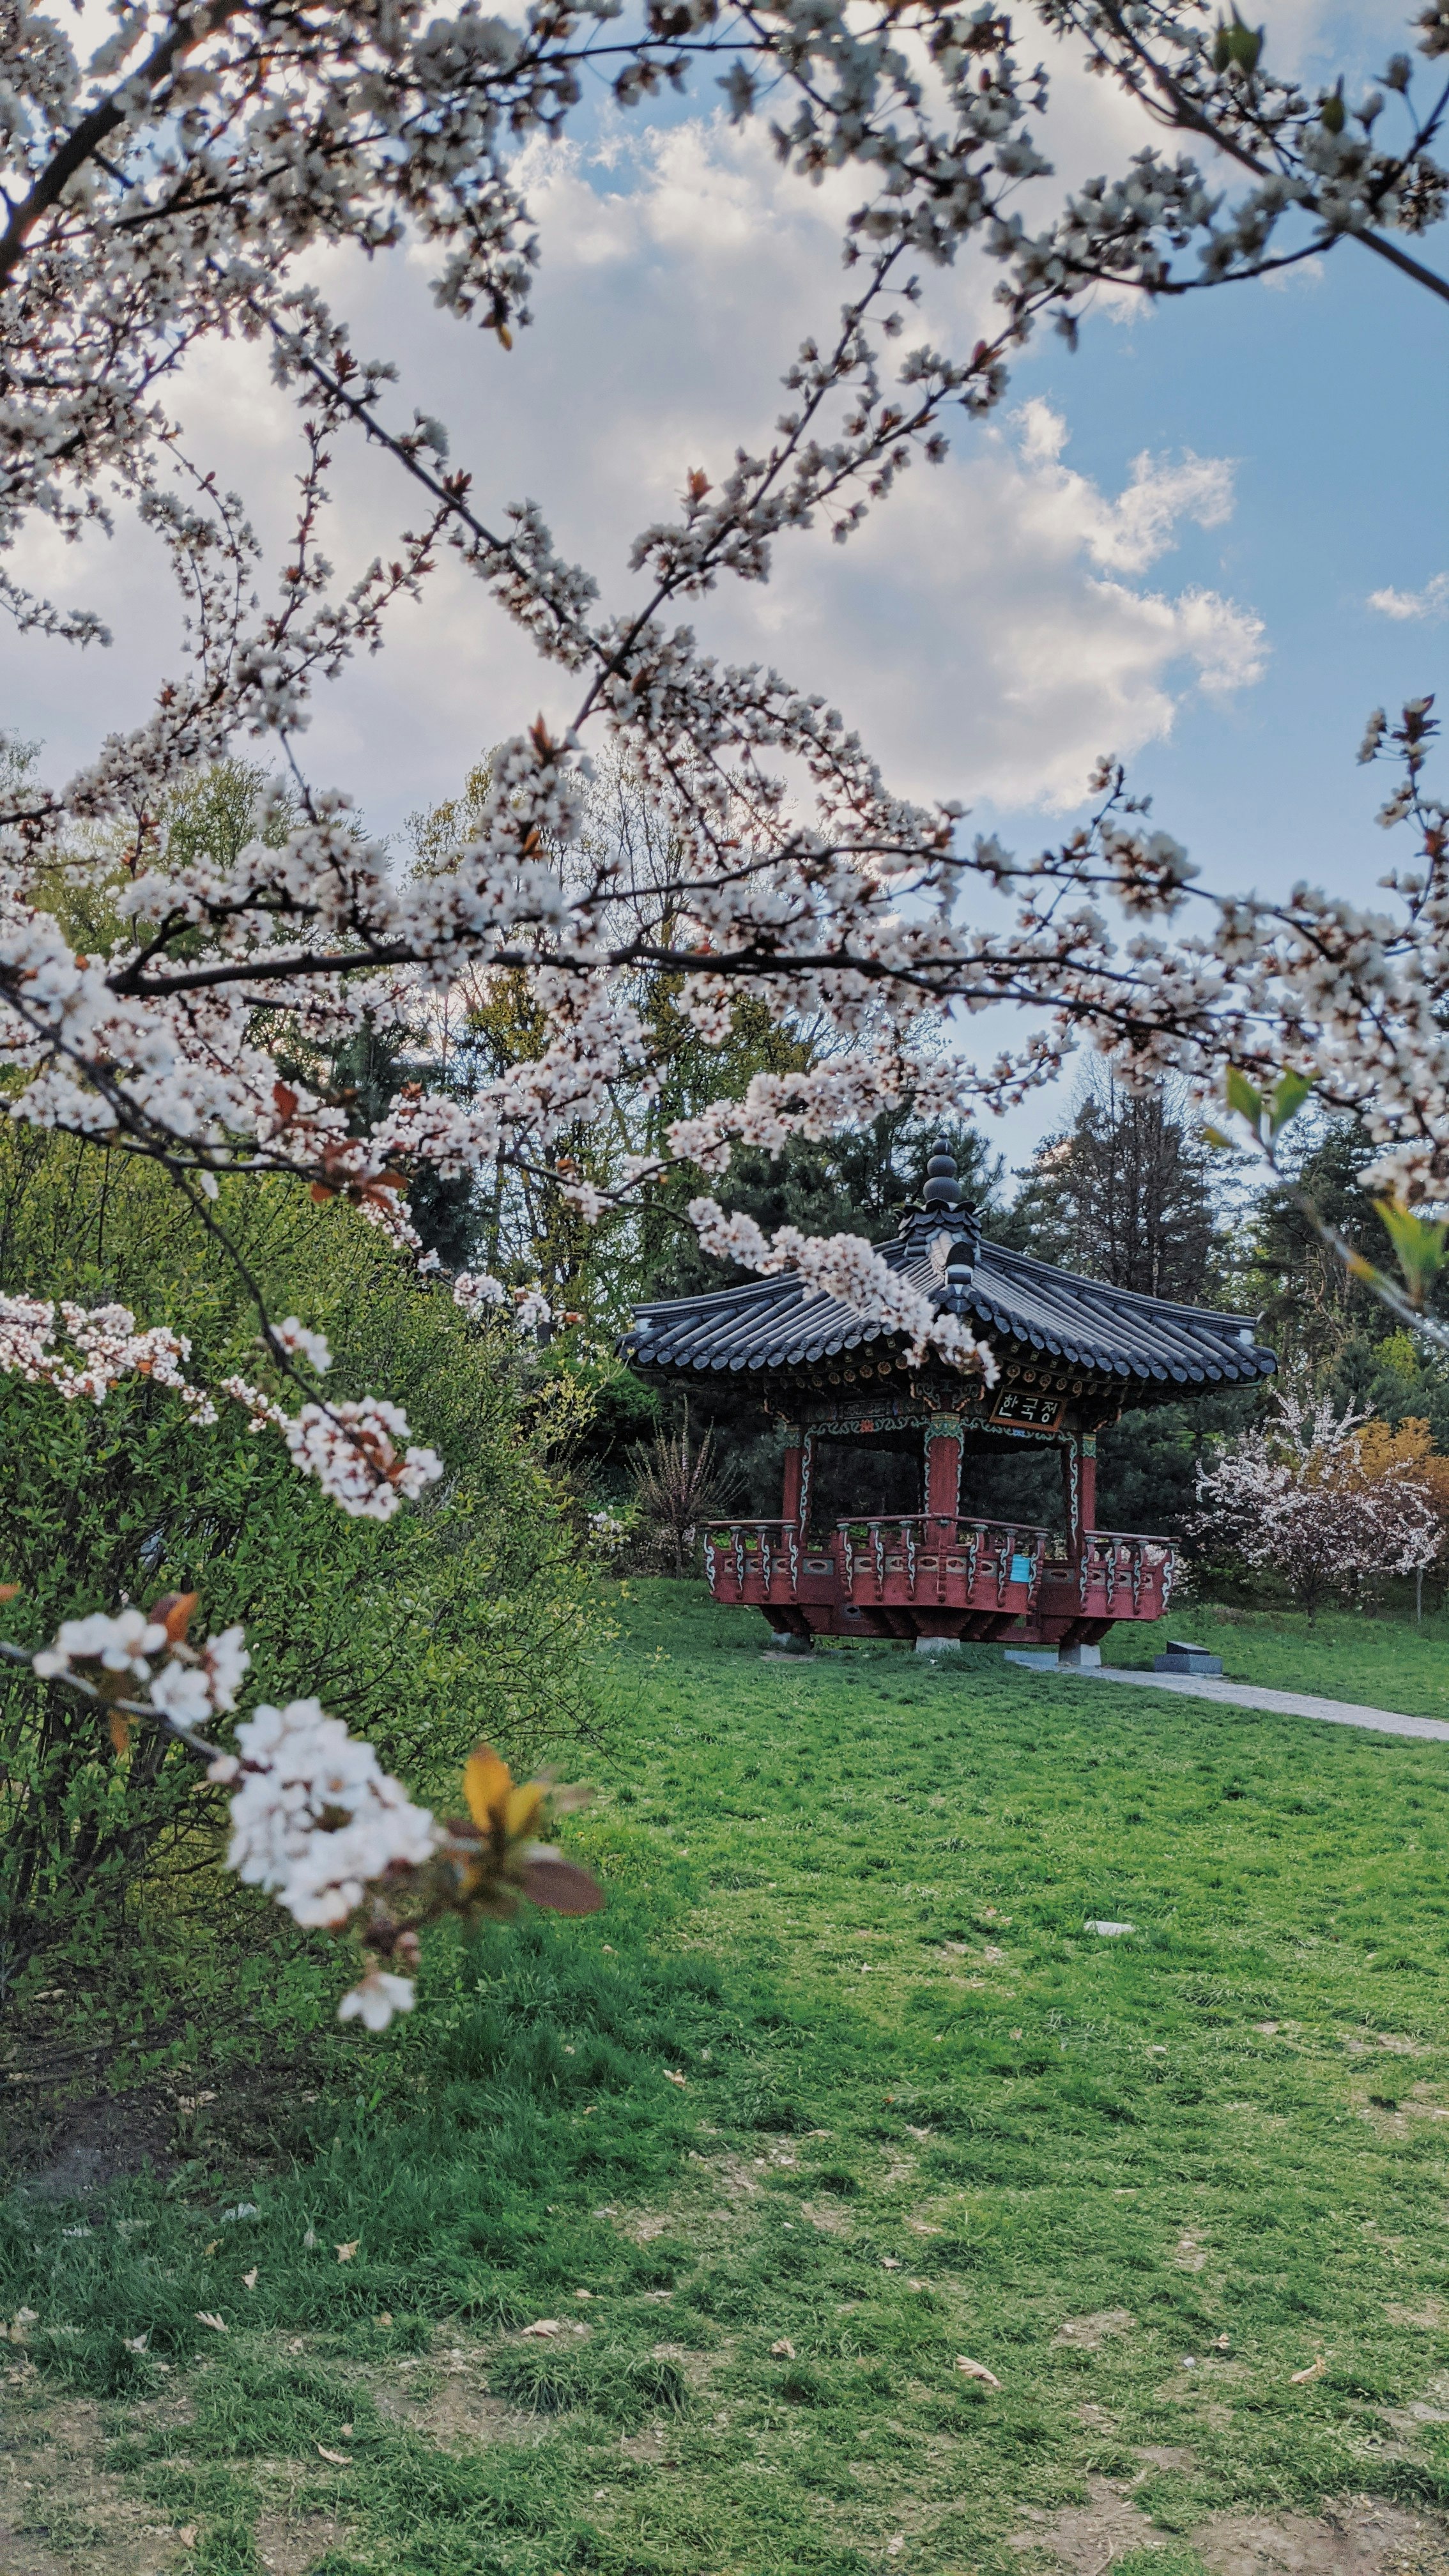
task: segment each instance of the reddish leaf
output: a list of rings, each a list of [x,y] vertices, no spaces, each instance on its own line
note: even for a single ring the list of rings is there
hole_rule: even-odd
[[[108,1721],[110,1738],[114,1750],[118,1757],[124,1756],[128,1749],[131,1735],[131,1722],[123,1712],[112,1710]]]
[[[523,1892],[536,1904],[568,1916],[582,1916],[602,1910],[605,1900],[603,1892],[587,1870],[564,1859],[540,1858],[527,1862],[522,1875]]]
[[[155,1603],[148,1615],[152,1621],[164,1627],[169,1644],[176,1645],[185,1641],[190,1621],[199,1603],[199,1594],[193,1591],[181,1594],[171,1593],[164,1596]]]

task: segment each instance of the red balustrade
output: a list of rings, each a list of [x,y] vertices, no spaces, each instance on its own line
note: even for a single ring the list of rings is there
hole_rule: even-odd
[[[711,1523],[704,1542],[707,1579],[717,1601],[758,1606],[781,1632],[986,1637],[1012,1635],[1051,1643],[1096,1641],[1117,1620],[1158,1619],[1170,1602],[1175,1563],[1172,1543],[1151,1537],[1093,1531],[1085,1534],[1075,1557],[1047,1529],[1000,1520],[925,1513],[845,1518],[825,1535],[808,1535],[785,1519],[752,1519]]]

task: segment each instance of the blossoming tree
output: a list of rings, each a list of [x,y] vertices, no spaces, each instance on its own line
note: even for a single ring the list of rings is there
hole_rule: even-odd
[[[1276,1396],[1271,1417],[1224,1442],[1214,1463],[1199,1473],[1200,1529],[1231,1540],[1250,1566],[1275,1572],[1311,1619],[1326,1599],[1370,1599],[1390,1576],[1419,1575],[1434,1562],[1442,1544],[1443,1522],[1413,1446],[1384,1437],[1387,1428],[1348,1408],[1337,1415],[1331,1399],[1289,1387]]]
[[[14,1117],[160,1162],[226,1251],[218,1176],[278,1174],[355,1203],[406,1242],[412,1176],[552,1170],[588,1219],[605,1197],[557,1164],[560,1133],[651,1080],[650,1028],[632,999],[641,970],[677,975],[681,1009],[708,1040],[746,997],[782,1020],[808,1014],[852,1043],[804,1072],[759,1075],[622,1169],[614,1197],[637,1194],[679,1163],[721,1176],[734,1143],[836,1131],[910,1096],[926,1117],[1019,1097],[1085,1039],[1128,1080],[1177,1066],[1206,1086],[1230,1062],[1258,1104],[1295,1082],[1369,1120],[1392,1196],[1431,1200],[1449,1185],[1445,812],[1424,790],[1430,703],[1371,725],[1364,756],[1397,755],[1403,774],[1382,819],[1413,828],[1418,852],[1371,910],[1299,888],[1281,902],[1210,891],[1105,760],[1091,819],[1061,846],[1023,859],[890,791],[864,746],[801,678],[708,657],[680,612],[723,580],[764,581],[776,544],[822,524],[844,542],[914,461],[941,458],[952,420],[1000,403],[1012,354],[1043,321],[1071,338],[1100,289],[1184,298],[1330,253],[1373,258],[1445,301],[1449,283],[1420,253],[1444,213],[1446,0],[1431,0],[1371,92],[1307,91],[1277,71],[1260,35],[1189,0],[1035,0],[1027,16],[1130,96],[1159,134],[1119,172],[1052,194],[1048,84],[1003,13],[933,0],[646,0],[538,0],[516,20],[368,0],[116,0],[109,38],[83,63],[57,15],[9,0],[0,138],[0,545],[38,520],[69,540],[130,506],[169,556],[187,606],[189,658],[137,732],[112,736],[64,787],[43,791],[14,766],[0,812],[0,1045]],[[517,181],[520,143],[563,128],[595,79],[635,111],[667,84],[717,83],[736,121],[770,112],[778,154],[802,180],[853,168],[861,193],[844,231],[849,295],[835,322],[802,337],[774,432],[715,473],[682,460],[679,508],[634,541],[643,604],[611,610],[593,572],[560,556],[539,508],[483,493],[437,421],[400,406],[389,361],[357,353],[308,266],[314,252],[427,246],[438,305],[506,350],[527,319],[537,244]],[[538,723],[499,749],[460,854],[404,883],[299,756],[310,702],[448,552],[577,692],[566,730]],[[167,1325],[20,1296],[0,1307],[0,1365],[95,1402],[133,1369],[161,1376],[197,1421],[235,1401],[348,1511],[385,1516],[439,1473],[386,1393],[329,1402],[323,1349],[303,1319],[262,1317],[264,1383],[195,1388]],[[420,1084],[358,1134],[342,1101],[283,1073],[269,1031],[323,1060],[365,1012],[383,1027],[457,985],[523,977],[543,1031],[537,1054],[465,1104]],[[175,410],[190,353],[222,333],[259,342],[296,409],[301,498],[269,608],[253,605],[262,553],[244,507],[186,447]],[[263,1776],[305,1840],[334,1771],[368,1821],[355,1915],[385,1872],[430,1870],[413,1816],[306,1704],[244,1728],[242,1811]],[[904,1287],[863,1241],[763,1234],[702,1196],[690,1211],[706,1244],[760,1270],[795,1269],[967,1370],[991,1366],[965,1329]],[[271,744],[293,774],[292,806],[228,863],[157,864],[160,801],[245,735]],[[220,1645],[155,1666],[154,1622],[56,1642],[54,1679],[147,1669],[137,1711],[175,1731],[230,1704],[237,1660]],[[348,588],[323,553],[329,460],[351,438],[390,458],[416,522]],[[98,825],[126,847],[125,935],[102,954],[77,953],[44,895]],[[919,271],[974,250],[999,268],[997,327],[968,349],[936,348],[915,323]],[[607,750],[659,818],[668,867],[635,873],[583,834],[591,743]],[[1031,1015],[1020,1044],[978,1069],[941,1038],[1005,1000]],[[54,606],[5,572],[0,589],[22,630],[95,642],[96,618]],[[469,1310],[505,1299],[494,1279],[458,1277],[450,1291]],[[283,1897],[308,1874],[300,1858],[253,1873]]]

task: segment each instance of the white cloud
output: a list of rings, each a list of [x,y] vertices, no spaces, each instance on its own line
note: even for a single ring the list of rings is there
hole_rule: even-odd
[[[1190,535],[1222,528],[1233,511],[1232,465],[1222,458],[1137,456],[1118,490],[1066,463],[1067,425],[1042,401],[1028,401],[1007,423],[962,437],[946,466],[915,469],[844,550],[817,531],[781,538],[769,588],[730,586],[696,605],[695,622],[710,648],[738,659],[766,658],[836,700],[903,791],[1060,808],[1078,800],[1090,761],[1106,746],[1127,754],[1170,732],[1185,697],[1248,687],[1264,666],[1261,620],[1214,588],[1200,552],[1181,588],[1144,586],[1142,577]],[[414,403],[449,422],[455,462],[473,469],[478,507],[495,524],[508,499],[535,496],[563,546],[597,574],[609,606],[632,606],[642,591],[625,566],[636,528],[672,510],[689,468],[726,469],[737,443],[762,447],[781,402],[779,377],[805,330],[827,331],[841,304],[840,219],[859,191],[848,173],[811,190],[780,170],[764,132],[692,120],[658,131],[613,131],[590,153],[571,143],[530,145],[524,172],[544,248],[534,325],[506,358],[494,340],[439,317],[426,293],[427,251],[372,266],[334,255],[313,271],[354,322],[358,346],[400,359],[404,418]],[[446,556],[419,606],[396,615],[383,656],[355,668],[319,701],[307,757],[318,780],[348,786],[383,827],[451,787],[479,748],[543,711],[567,717],[566,685]],[[10,720],[51,740],[55,767],[86,754],[103,725],[139,721],[174,654],[178,615],[152,547],[129,528],[108,548],[60,549],[40,531],[36,565],[59,597],[93,600],[123,640],[105,659],[29,644],[0,652]],[[183,408],[196,451],[241,489],[273,544],[286,526],[296,466],[285,410],[259,350],[235,342],[208,349],[187,371]],[[384,460],[340,450],[330,480],[340,506],[327,548],[346,579],[418,512]],[[970,259],[928,284],[926,332],[967,347],[989,315],[994,272]]]
[[[1366,603],[1370,608],[1396,621],[1426,620],[1435,621],[1449,613],[1449,571],[1434,575],[1421,591],[1411,592],[1385,587],[1370,594]]]
[[[1250,610],[1195,582],[1176,592],[1138,588],[1129,580],[1175,544],[1183,519],[1215,527],[1232,509],[1231,469],[1221,460],[1137,458],[1125,489],[1115,495],[1063,463],[1064,425],[1044,404],[1029,404],[1003,429],[985,434],[974,456],[911,473],[901,491],[842,555],[791,557],[756,612],[773,657],[830,692],[888,762],[891,774],[916,793],[1060,810],[1080,801],[1092,759],[1106,747],[1127,755],[1170,733],[1182,699],[1193,687],[1216,697],[1260,678],[1266,651],[1262,621]]]

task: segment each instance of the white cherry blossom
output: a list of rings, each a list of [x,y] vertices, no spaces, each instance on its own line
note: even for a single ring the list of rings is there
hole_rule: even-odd
[[[305,1699],[281,1709],[263,1703],[236,1731],[238,1783],[230,1804],[232,1834],[226,1864],[245,1882],[268,1891],[301,1925],[334,1926],[345,1922],[361,1904],[368,1886],[396,1863],[417,1866],[431,1855],[437,1838],[433,1818],[410,1801],[398,1782],[383,1772],[371,1747],[350,1737],[342,1721],[327,1717],[316,1699]]]
[[[337,2017],[342,2022],[359,2017],[370,2032],[377,2033],[386,2028],[396,2014],[413,2010],[417,1991],[413,1980],[382,1971],[373,1971],[346,1993],[339,2003]]]

